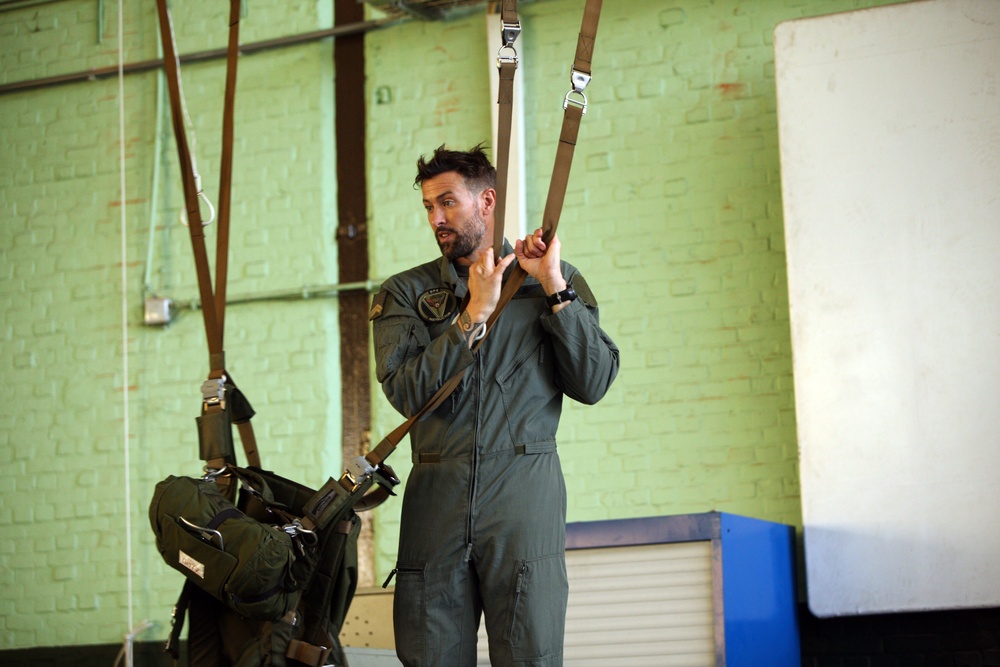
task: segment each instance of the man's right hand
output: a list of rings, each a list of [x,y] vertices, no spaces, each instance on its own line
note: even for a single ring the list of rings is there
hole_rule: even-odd
[[[470,347],[477,338],[481,327],[493,313],[496,308],[502,288],[503,273],[516,257],[512,252],[494,264],[492,248],[486,248],[480,254],[477,259],[469,268],[468,286],[470,298],[467,306],[459,318],[458,323],[467,337]]]

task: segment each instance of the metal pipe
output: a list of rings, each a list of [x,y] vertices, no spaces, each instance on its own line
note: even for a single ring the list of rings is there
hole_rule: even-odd
[[[13,10],[27,8],[61,1],[65,0],[4,0],[0,2],[0,13]]]
[[[163,116],[164,76],[163,72],[157,72],[157,78],[155,112],[156,116],[153,156],[153,168],[150,198],[148,209],[149,222],[148,231],[147,257],[143,281],[143,298],[156,291],[152,288],[152,266],[154,258],[155,234],[160,188],[160,167],[163,127]]]
[[[365,280],[354,282],[307,286],[299,288],[258,293],[232,297],[227,299],[226,306],[241,304],[269,301],[288,301],[307,300],[317,298],[334,298],[341,292],[356,291],[364,291],[370,293],[381,287],[382,281]],[[201,302],[197,299],[182,301],[174,301],[174,307],[179,310],[197,310],[201,308]]]
[[[403,19],[391,18],[386,19],[367,21],[241,45],[240,50],[241,55],[248,55],[264,51],[287,47],[328,38],[356,34],[385,27],[399,22]],[[61,75],[17,82],[0,85],[0,95],[87,80],[95,80],[119,75],[118,65]],[[226,58],[226,48],[218,48],[179,56],[180,63],[203,62]],[[122,71],[126,74],[138,73],[160,68],[163,64],[162,58],[151,60],[123,64]]]

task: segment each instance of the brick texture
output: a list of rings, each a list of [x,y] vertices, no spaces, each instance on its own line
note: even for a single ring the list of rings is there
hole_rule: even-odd
[[[605,4],[595,55],[594,76],[561,224],[564,256],[584,272],[601,302],[603,323],[622,349],[622,372],[611,393],[596,407],[568,405],[559,435],[573,521],[718,510],[800,524],[791,360],[783,248],[771,31],[782,20],[879,4],[881,0],[696,1],[632,0]],[[186,301],[197,297],[187,232],[178,222],[182,197],[169,121],[157,143],[157,74],[151,71],[125,78],[127,193],[119,194],[117,81],[109,78],[0,96],[0,354],[8,361],[0,387],[0,649],[114,643],[128,630],[126,545],[132,544],[133,616],[160,623],[142,638],[161,637],[180,582],[155,551],[145,514],[154,483],[168,474],[199,472],[194,418],[207,362],[200,313],[185,311],[165,330],[141,326],[141,301],[146,292]],[[335,198],[331,44],[327,40],[241,58],[237,102],[230,296],[335,282]],[[444,23],[410,21],[368,35],[368,152],[372,279],[377,280],[436,255],[412,186],[414,159],[444,143],[464,148],[489,138],[491,60],[480,13]],[[340,472],[340,391],[374,391],[375,439],[401,422],[375,386],[340,388],[335,300],[264,301],[230,308],[226,328],[229,367],[253,403],[265,466],[312,485]],[[541,218],[583,2],[575,0],[525,2],[519,82],[525,93],[529,229]],[[106,4],[103,26],[93,3],[48,3],[0,12],[0,82],[8,83],[116,64],[118,10]],[[184,67],[184,88],[206,193],[216,193],[224,64],[214,61]],[[241,28],[244,42],[321,29],[333,22],[327,3],[251,3]],[[225,46],[228,4],[171,0],[179,52],[187,53]],[[129,63],[156,58],[158,31],[153,3],[126,3],[124,46]],[[394,563],[399,502],[374,513],[377,538],[376,579]],[[120,214],[127,215],[128,378],[122,375]],[[129,397],[129,434],[123,435],[125,393]],[[391,462],[405,475],[404,453]]]

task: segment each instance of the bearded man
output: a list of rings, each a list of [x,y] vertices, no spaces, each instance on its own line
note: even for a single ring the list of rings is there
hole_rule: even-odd
[[[415,182],[442,257],[389,278],[373,300],[372,317],[378,379],[390,403],[405,416],[413,416],[448,379],[464,370],[461,385],[436,409],[410,429],[413,465],[404,489],[393,614],[397,655],[406,667],[474,667],[479,619],[485,617],[491,663],[495,667],[561,667],[568,586],[565,564],[566,491],[555,440],[564,395],[589,405],[603,397],[619,372],[619,349],[600,327],[596,298],[578,270],[561,259],[558,236],[545,243],[540,229],[504,249],[497,262],[492,249],[497,174],[480,145],[468,151],[453,151],[441,146],[429,160],[419,157]],[[515,261],[529,274],[480,347],[473,352]]]

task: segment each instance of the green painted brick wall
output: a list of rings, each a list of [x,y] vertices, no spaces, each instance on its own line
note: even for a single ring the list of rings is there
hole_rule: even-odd
[[[595,74],[561,224],[564,255],[587,275],[601,302],[603,323],[622,349],[622,372],[611,393],[596,407],[568,404],[559,436],[572,521],[722,510],[799,525],[800,519],[771,32],[781,20],[881,4],[878,0],[632,1],[605,3],[595,56]],[[132,617],[160,623],[141,638],[161,638],[181,580],[156,554],[145,513],[154,484],[168,474],[198,474],[195,422],[206,361],[200,313],[186,310],[166,329],[141,326],[143,286],[183,302],[198,296],[187,232],[178,222],[182,199],[169,121],[157,141],[157,73],[125,77],[127,348],[123,348],[117,79],[77,83],[0,96],[0,358],[6,359],[0,389],[0,649],[117,642],[129,628],[127,546],[132,549]],[[336,202],[332,45],[327,40],[241,58],[237,108],[230,296],[336,282]],[[378,280],[437,254],[412,184],[414,160],[444,142],[461,147],[489,139],[489,63],[482,12],[443,23],[406,22],[367,36],[368,161],[372,280]],[[253,402],[265,465],[312,486],[340,472],[339,341],[335,300],[265,301],[229,308],[226,327],[229,368]],[[524,4],[520,82],[525,94],[529,228],[538,225],[552,164],[583,0],[539,0]],[[102,27],[94,3],[62,2],[0,12],[0,84],[116,64],[118,8],[106,2]],[[184,86],[206,192],[216,193],[224,65],[218,61],[184,67]],[[245,43],[331,26],[332,1],[251,3],[241,26]],[[188,53],[225,45],[228,3],[172,0],[179,52]],[[129,1],[123,14],[125,61],[156,58],[158,31],[153,4]],[[398,501],[374,512],[377,580],[392,567],[398,530]],[[375,439],[402,421],[373,385],[373,402]],[[401,452],[390,462],[405,475],[408,457]]]

